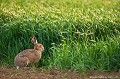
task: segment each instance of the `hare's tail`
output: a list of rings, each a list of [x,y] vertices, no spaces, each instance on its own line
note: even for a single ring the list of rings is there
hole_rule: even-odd
[[[16,66],[17,69],[19,69],[19,66]]]

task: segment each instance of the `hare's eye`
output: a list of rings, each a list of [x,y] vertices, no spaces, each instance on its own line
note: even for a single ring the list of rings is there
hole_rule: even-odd
[[[41,47],[42,47],[42,45],[38,46]]]

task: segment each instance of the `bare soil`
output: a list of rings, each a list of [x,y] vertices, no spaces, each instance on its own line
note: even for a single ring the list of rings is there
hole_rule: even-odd
[[[36,68],[34,69],[29,68],[31,69],[18,69],[14,68],[0,67],[0,79],[120,79],[120,72],[112,71],[113,72],[108,72],[92,71],[75,71],[71,69],[72,70],[58,70],[55,68],[54,68],[49,71],[45,69]]]

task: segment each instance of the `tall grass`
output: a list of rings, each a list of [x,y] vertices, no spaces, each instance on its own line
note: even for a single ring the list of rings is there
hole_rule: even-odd
[[[55,46],[57,45],[53,45],[52,49],[51,47],[52,57],[53,57],[51,61],[50,62],[50,66],[55,66],[60,69],[73,68],[80,70],[82,69],[83,70],[109,70],[113,69],[114,70],[118,70],[120,66],[119,59],[120,61],[120,48],[119,50],[120,44],[120,40],[118,39],[111,39],[110,37],[109,41],[99,41],[96,43],[88,43],[84,42],[80,43],[72,41],[70,42],[65,42],[65,40],[62,44]]]
[[[38,42],[42,43],[45,47],[41,61],[36,65],[37,67],[46,66],[50,68],[52,67],[56,67],[60,69],[67,69],[72,68],[85,70],[89,69],[90,70],[120,70],[120,8],[119,10],[120,5],[120,1],[118,0],[103,0],[105,1],[97,0],[76,0],[72,1],[66,0],[57,0],[59,1],[51,0],[29,0],[31,1],[23,0],[21,1],[17,0],[13,1],[9,0],[2,0],[0,3],[0,60],[1,64],[8,63],[6,64],[13,65],[13,61],[16,54],[25,49],[32,48],[33,48],[33,44],[31,42],[31,38],[32,36],[36,36],[38,40]]]

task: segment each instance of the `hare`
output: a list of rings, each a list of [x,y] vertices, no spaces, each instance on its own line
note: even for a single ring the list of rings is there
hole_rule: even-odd
[[[36,61],[37,62],[41,59],[42,51],[44,50],[44,46],[43,45],[38,43],[36,38],[34,37],[33,36],[32,40],[31,40],[34,45],[34,49],[28,49],[24,50],[18,54],[16,56],[14,60],[15,66],[18,68],[16,69],[21,68],[22,68],[26,67],[30,62],[33,68]]]

